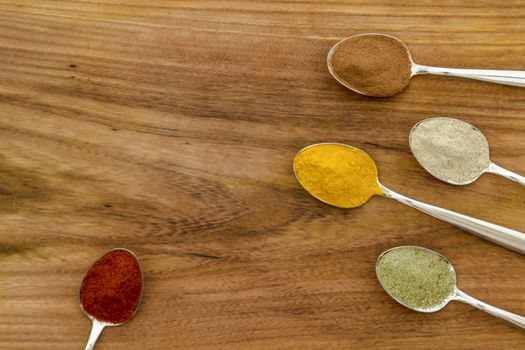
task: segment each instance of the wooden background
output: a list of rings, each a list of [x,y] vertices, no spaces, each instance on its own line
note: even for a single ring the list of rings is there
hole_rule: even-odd
[[[525,349],[525,333],[466,305],[453,303],[437,314],[421,314],[407,310],[390,299],[375,280],[375,258],[385,249],[404,244],[417,244],[440,251],[456,265],[460,288],[480,299],[525,315],[525,258],[385,198],[374,198],[360,209],[342,210],[319,203],[299,187],[292,174],[292,158],[301,147],[322,141],[339,141],[363,148],[376,159],[383,184],[404,194],[516,229],[525,231],[525,188],[490,174],[470,186],[454,187],[435,180],[418,166],[407,145],[407,134],[415,122],[434,115],[453,115],[476,125],[488,136],[494,162],[525,175],[525,89],[440,77],[416,77],[405,92],[391,99],[369,99],[346,91],[329,76],[324,62],[328,48],[340,39],[356,33],[376,31],[398,36],[409,45],[418,64],[525,69],[525,5],[520,1],[504,1],[505,7],[495,8],[493,1],[480,1],[466,8],[463,1],[338,1],[313,0],[291,1],[121,1],[0,0],[0,349],[83,349],[91,324],[79,309],[77,295],[83,275],[96,258],[112,247],[126,247],[136,252],[143,265],[146,287],[138,316],[126,326],[105,330],[96,349],[266,349]]]

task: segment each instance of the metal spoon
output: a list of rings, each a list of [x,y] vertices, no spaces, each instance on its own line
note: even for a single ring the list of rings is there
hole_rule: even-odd
[[[435,117],[423,120],[414,125],[409,136],[409,143],[413,154],[423,168],[435,177],[445,182],[456,185],[464,185],[472,183],[484,173],[491,173],[499,175],[525,186],[525,177],[505,169],[492,162],[489,157],[489,145],[481,131],[472,125],[458,119],[443,117]],[[461,171],[462,177],[454,173],[449,174],[442,170],[451,165]],[[442,140],[439,144],[428,137],[429,133],[440,136]],[[449,145],[455,145],[458,150],[456,154],[451,154]],[[454,125],[453,130],[449,127],[446,133],[442,130],[445,125]],[[425,150],[421,149],[422,144],[426,146]]]
[[[109,326],[113,327],[122,325],[126,323],[131,320],[137,311],[140,304],[140,300],[142,296],[142,290],[141,295],[138,302],[133,314],[127,321],[120,323],[112,323],[101,321],[97,319],[93,316],[86,312],[83,307],[82,303],[80,303],[81,309],[84,313],[92,322],[92,328],[86,345],[85,350],[93,350],[98,339],[105,327]],[[132,255],[140,266],[140,262],[136,256],[133,252],[127,249],[123,248],[114,248],[104,254],[101,258],[110,252],[119,250],[124,251]],[[142,275],[142,268],[141,273]],[[143,275],[142,278],[143,281]]]
[[[416,64],[413,60],[410,52],[407,46],[399,39],[389,35],[377,33],[365,33],[349,37],[342,40],[335,44],[330,50],[327,56],[327,62],[328,68],[333,77],[340,83],[347,88],[363,95],[367,95],[367,93],[356,89],[348,82],[339,76],[334,70],[332,63],[332,58],[335,52],[345,40],[359,36],[372,36],[377,35],[386,36],[395,39],[399,44],[403,48],[407,51],[411,64],[411,73],[410,78],[416,75],[431,74],[465,78],[484,81],[488,82],[514,86],[525,87],[525,71],[513,70],[472,69],[435,67]],[[385,66],[390,65],[389,57],[384,57],[384,61]],[[398,90],[400,91],[405,87],[402,87]],[[407,79],[407,85],[409,80]]]
[[[440,257],[449,265],[450,269],[455,277],[455,271],[453,265],[443,256],[429,249],[415,246],[400,246],[388,250],[382,253],[378,258],[376,264],[376,274],[381,285],[386,292],[396,301],[406,307],[416,311],[429,313],[439,311],[448,304],[451,300],[460,301],[475,307],[497,317],[507,321],[525,330],[525,317],[493,306],[474,298],[457,288],[456,284],[451,292],[451,293],[438,304],[431,308],[418,308],[408,305],[402,300],[395,295],[385,286],[378,273],[378,266],[381,259],[386,255],[393,251],[400,249],[419,249],[436,255]]]
[[[508,228],[491,223],[422,202],[415,200],[395,192],[380,183],[377,177],[371,181],[376,181],[380,191],[372,191],[367,198],[363,198],[362,204],[369,200],[373,195],[380,195],[392,199],[423,212],[434,217],[463,229],[485,239],[525,255],[525,234]],[[340,206],[318,193],[306,184],[308,174],[299,172],[296,165],[302,154],[307,151],[315,149],[321,151],[329,146],[335,145],[361,152],[373,162],[369,155],[357,148],[348,145],[337,143],[321,143],[308,146],[297,153],[294,160],[294,173],[300,184],[313,196],[321,201],[331,205],[346,208],[350,207]],[[328,151],[323,156],[333,156]],[[344,192],[343,188],[338,192]]]
[[[106,326],[118,326],[121,324],[115,324],[99,321],[92,316],[84,312],[88,318],[92,319],[92,328],[86,345],[85,350],[90,350],[94,349],[96,343],[99,337],[103,330]]]

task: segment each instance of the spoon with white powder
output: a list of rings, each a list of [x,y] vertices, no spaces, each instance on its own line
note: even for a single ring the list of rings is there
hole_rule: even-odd
[[[497,165],[490,160],[488,142],[480,130],[468,123],[457,119],[445,117],[435,117],[423,120],[413,126],[409,138],[410,147],[413,154],[422,167],[435,177],[450,184],[459,185],[464,185],[472,183],[484,173],[491,173],[499,175],[525,186],[525,177],[505,169]]]

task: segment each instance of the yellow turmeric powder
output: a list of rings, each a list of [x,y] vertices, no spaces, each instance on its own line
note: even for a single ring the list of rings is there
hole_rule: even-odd
[[[371,157],[359,149],[342,144],[324,143],[305,148],[297,154],[294,160],[294,171],[301,185],[311,194],[318,199],[331,205],[344,208],[350,208],[362,206],[371,196],[383,194],[377,182],[378,173],[375,163]]]

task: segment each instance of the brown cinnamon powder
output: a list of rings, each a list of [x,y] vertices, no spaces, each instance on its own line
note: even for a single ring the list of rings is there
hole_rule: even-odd
[[[329,59],[329,68],[342,84],[365,95],[377,97],[391,96],[398,93],[404,89],[410,80],[412,63],[409,51],[402,42],[388,35],[376,34],[365,34],[351,37],[340,42],[333,50],[332,55]]]

